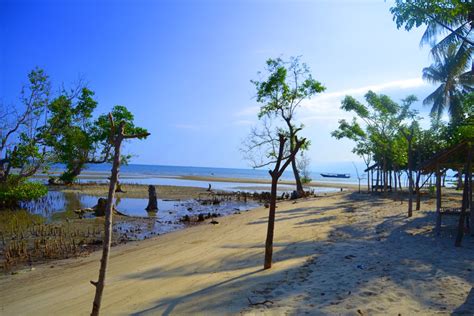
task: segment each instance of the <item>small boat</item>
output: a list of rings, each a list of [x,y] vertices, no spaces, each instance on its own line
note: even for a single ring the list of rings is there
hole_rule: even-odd
[[[350,178],[350,174],[343,174],[327,173],[321,173],[320,175],[323,177],[340,178]]]

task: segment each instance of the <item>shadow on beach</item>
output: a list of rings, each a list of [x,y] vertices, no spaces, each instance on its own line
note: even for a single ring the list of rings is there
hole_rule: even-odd
[[[274,243],[274,268],[262,271],[264,245],[246,243],[228,244],[214,251],[232,250],[231,255],[221,262],[209,264],[200,262],[180,262],[172,269],[162,270],[158,268],[126,276],[131,279],[156,282],[156,286],[160,286],[160,279],[186,275],[190,277],[194,275],[225,275],[230,272],[243,271],[240,275],[230,277],[223,281],[218,276],[215,283],[204,288],[189,288],[189,294],[158,299],[155,305],[134,314],[213,313],[237,313],[243,301],[250,306],[243,312],[274,310],[279,313],[289,308],[292,314],[316,313],[323,314],[344,313],[384,313],[388,304],[395,312],[399,303],[409,301],[412,312],[448,313],[451,309],[455,314],[472,313],[474,295],[468,289],[462,297],[456,297],[467,284],[473,284],[474,254],[474,242],[472,237],[466,237],[462,248],[454,248],[455,220],[447,220],[440,236],[434,236],[433,227],[435,221],[434,212],[424,211],[409,220],[401,210],[406,208],[406,204],[396,208],[391,216],[377,216],[378,208],[390,208],[394,202],[382,196],[364,195],[354,193],[345,195],[342,201],[330,207],[301,207],[278,212],[277,222],[296,220],[294,228],[313,225],[315,229],[336,219],[335,215],[326,214],[339,209],[346,215],[346,223],[331,226],[328,239],[322,240],[317,239],[294,243]],[[265,222],[265,217],[248,224],[253,225]],[[458,288],[455,294],[449,292],[452,287]],[[315,213],[322,216],[314,219]],[[275,231],[278,236],[278,224]]]

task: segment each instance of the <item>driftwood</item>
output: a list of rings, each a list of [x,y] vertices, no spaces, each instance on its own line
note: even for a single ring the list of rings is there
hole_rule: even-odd
[[[157,199],[157,195],[155,186],[151,185],[149,185],[148,188],[149,198],[148,202],[148,206],[146,207],[146,211],[151,212],[156,212],[158,209]]]

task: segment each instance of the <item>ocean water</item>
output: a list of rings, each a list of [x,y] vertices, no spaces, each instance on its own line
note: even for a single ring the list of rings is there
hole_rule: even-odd
[[[192,176],[206,177],[227,178],[234,178],[243,180],[250,179],[264,179],[268,180],[270,178],[268,170],[262,169],[219,168],[209,167],[176,166],[154,165],[131,164],[121,166],[120,170],[122,175],[130,177],[136,177],[138,181],[139,176],[145,176],[149,178],[158,177],[169,177]],[[346,167],[344,171],[338,170],[326,170],[321,172],[343,173],[348,173],[352,176],[348,179],[330,178],[325,178],[320,175],[320,172],[311,172],[311,177],[313,181],[333,183],[358,183],[355,172],[349,172]],[[84,172],[110,172],[111,168],[111,164],[100,164],[96,165],[88,165]],[[293,172],[289,167],[281,177],[281,180],[293,180]],[[51,169],[61,169],[61,165],[56,165]]]

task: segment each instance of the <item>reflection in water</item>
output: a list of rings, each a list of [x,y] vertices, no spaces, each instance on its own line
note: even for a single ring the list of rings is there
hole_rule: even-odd
[[[201,205],[197,200],[174,201],[158,199],[158,212],[147,212],[145,209],[149,200],[142,198],[130,198],[118,197],[116,200],[116,209],[129,216],[127,217],[116,216],[114,223],[114,232],[124,235],[126,239],[143,239],[155,235],[161,234],[185,227],[185,225],[178,220],[185,216],[196,216],[201,213],[218,213],[223,216],[250,209],[259,206],[258,202],[250,201],[246,203],[241,201],[224,201],[217,205]],[[22,204],[22,208],[26,209],[31,213],[41,215],[49,221],[62,220],[68,217],[77,217],[73,211],[85,208],[90,208],[96,205],[99,197],[71,192],[49,191],[46,196],[38,200]],[[68,216],[59,216],[66,214]]]

